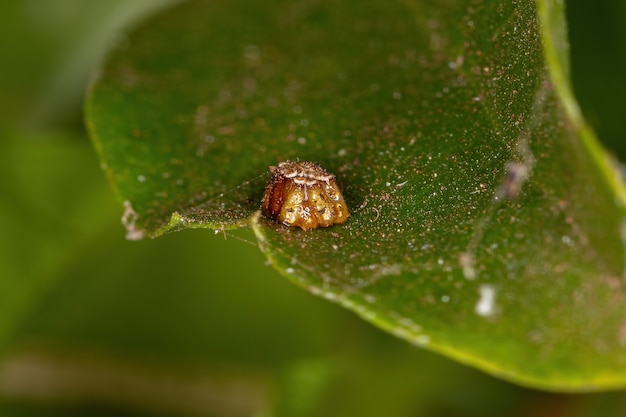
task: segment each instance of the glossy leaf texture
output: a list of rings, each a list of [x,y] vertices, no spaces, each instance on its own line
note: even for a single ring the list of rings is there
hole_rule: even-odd
[[[238,1],[187,2],[140,27],[111,55],[89,96],[86,119],[104,166],[126,208],[125,219],[130,238],[153,237],[172,230],[194,227],[226,229],[252,224],[262,250],[278,270],[305,289],[347,307],[369,321],[405,339],[517,383],[554,390],[594,390],[626,386],[626,311],[623,189],[581,118],[568,88],[566,35],[562,11],[551,2],[423,1]],[[315,161],[336,175],[352,214],[347,224],[310,231],[288,228],[260,217],[258,210],[269,167],[283,160]]]

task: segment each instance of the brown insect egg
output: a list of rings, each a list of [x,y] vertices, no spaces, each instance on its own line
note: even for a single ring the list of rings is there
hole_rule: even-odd
[[[262,211],[265,216],[279,221],[288,226],[296,226],[305,230],[314,229],[318,227],[327,227],[345,222],[349,216],[347,206],[333,175],[318,165],[310,162],[295,162],[285,161],[269,168],[272,174],[267,184],[262,202]]]

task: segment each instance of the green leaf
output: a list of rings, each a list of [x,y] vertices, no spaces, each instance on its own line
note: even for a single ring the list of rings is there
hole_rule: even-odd
[[[594,390],[626,386],[626,327],[624,275],[624,192],[621,183],[578,111],[569,87],[566,34],[562,11],[549,1],[508,3],[480,2],[375,1],[292,3],[279,0],[254,4],[242,1],[189,2],[136,31],[110,58],[88,99],[87,121],[106,170],[125,206],[129,238],[152,237],[177,229],[198,227],[228,229],[251,224],[262,249],[277,269],[305,289],[347,307],[369,321],[405,339],[517,383],[554,390]],[[268,166],[287,159],[314,160],[336,174],[352,214],[345,225],[305,232],[273,223],[257,214]]]
[[[109,227],[101,213],[115,209],[105,182],[98,177],[98,170],[94,165],[96,161],[85,139],[81,142],[68,135],[27,136],[3,131],[4,140],[0,145],[0,175],[3,179],[0,183],[0,228],[3,232],[0,236],[0,280],[3,290],[0,295],[0,350],[4,348],[9,338],[41,295],[63,277],[68,261],[84,254],[84,249],[94,242],[102,231]]]
[[[0,125],[14,129],[26,129],[43,133],[44,129],[57,130],[70,128],[82,134],[81,107],[84,97],[84,91],[90,75],[101,60],[114,39],[118,39],[122,28],[177,0],[138,0],[131,2],[123,0],[111,0],[104,2],[90,3],[79,0],[63,0],[63,4],[41,0],[32,0],[27,5],[20,2],[3,2],[0,6],[0,38],[5,39],[0,46],[0,55],[7,56],[0,72],[0,87],[3,92],[0,102]]]

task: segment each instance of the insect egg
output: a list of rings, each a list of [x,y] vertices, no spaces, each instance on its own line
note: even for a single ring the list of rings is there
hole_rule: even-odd
[[[296,162],[284,161],[275,166],[270,167],[271,176],[267,184],[262,202],[262,211],[264,215],[272,219],[277,220],[288,226],[295,226],[307,230],[319,227],[326,227],[346,222],[349,214],[345,201],[333,175],[318,165],[310,162]]]

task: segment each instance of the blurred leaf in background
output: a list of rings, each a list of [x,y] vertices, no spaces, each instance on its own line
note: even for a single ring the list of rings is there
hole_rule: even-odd
[[[225,237],[202,231],[185,232],[138,243],[124,242],[120,208],[99,169],[97,159],[80,125],[82,92],[91,70],[107,46],[124,36],[117,30],[162,7],[166,2],[109,2],[96,4],[61,0],[53,1],[9,1],[0,6],[1,53],[8,58],[0,69],[0,134],[0,375],[0,414],[13,416],[74,415],[158,415],[395,416],[452,416],[519,415],[618,416],[626,414],[626,399],[621,392],[587,395],[549,394],[517,387],[408,345],[373,328],[339,308],[303,293],[265,266],[249,232]],[[591,15],[578,3],[569,7],[572,28],[578,28],[578,37],[605,35],[599,42],[620,42],[609,35],[623,29],[623,5],[615,0],[614,7],[622,12],[605,21],[593,21],[603,30],[585,31]],[[624,50],[610,49],[622,57],[613,82],[597,75],[598,66],[577,67],[576,46],[574,41],[574,82],[578,92],[581,79],[592,79],[594,84],[623,85]],[[583,102],[583,108],[619,132],[620,120]]]
[[[0,53],[4,56],[0,78],[0,83],[3,87],[3,97],[0,101],[0,120],[3,126],[16,126],[30,130],[58,128],[72,126],[78,128],[82,125],[82,103],[87,82],[109,48],[122,40],[124,31],[131,25],[168,5],[175,4],[177,0],[139,0],[131,2],[120,0],[112,0],[104,2],[86,2],[78,0],[9,0],[1,6],[2,18]]]

